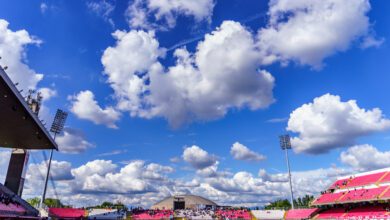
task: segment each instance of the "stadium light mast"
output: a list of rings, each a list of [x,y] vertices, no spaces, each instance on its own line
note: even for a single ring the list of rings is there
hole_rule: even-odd
[[[68,115],[68,113],[60,109],[57,109],[57,111],[50,130],[54,135],[53,140],[54,138],[54,142],[58,133],[59,135],[62,131],[64,127],[66,119]],[[44,188],[40,202],[39,207],[43,209],[43,205],[46,195],[47,188],[49,177],[51,165],[53,154],[53,150],[51,150],[48,165],[47,173],[46,175]]]
[[[291,145],[290,136],[288,135],[283,135],[279,136],[279,137],[281,149],[285,151],[286,160],[288,171],[289,180],[290,190],[290,198],[292,209],[294,209],[294,199],[293,192],[291,175],[289,158],[288,155],[288,150],[291,149]]]

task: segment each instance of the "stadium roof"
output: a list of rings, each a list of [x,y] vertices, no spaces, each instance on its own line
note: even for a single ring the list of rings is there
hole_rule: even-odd
[[[179,196],[172,196],[165,199],[157,203],[152,206],[152,209],[173,209],[173,205],[175,197],[176,198],[183,198],[185,202],[185,208],[187,209],[191,209],[195,208],[199,205],[212,206],[216,206],[218,205],[214,202],[210,200],[199,196],[193,195],[183,195]]]
[[[0,69],[0,141],[0,147],[10,148],[31,149],[58,149],[56,144],[37,116],[31,110],[18,90],[1,66]]]

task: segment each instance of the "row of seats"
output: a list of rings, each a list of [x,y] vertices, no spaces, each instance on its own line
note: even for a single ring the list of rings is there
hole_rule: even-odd
[[[26,209],[22,207],[22,206],[7,195],[7,194],[0,192],[0,211],[3,213],[8,213],[17,215],[21,215],[25,214],[26,210]]]
[[[320,197],[313,202],[313,205],[329,204],[338,203],[343,203],[363,201],[377,200],[381,200],[390,198],[390,186],[382,186],[380,187],[373,188],[367,189],[362,188],[360,189],[355,189],[343,192],[332,193],[330,192],[322,194]]]
[[[170,219],[173,215],[173,211],[169,210],[137,210],[136,212],[135,210],[132,216],[132,219],[140,220],[144,219],[144,220],[148,219],[152,220],[157,219]]]
[[[228,209],[218,210],[214,211],[205,209],[207,210],[178,210],[174,211],[168,210],[137,210],[133,211],[132,219],[141,220],[151,219],[149,220],[158,219],[170,219],[173,217],[183,218],[190,219],[195,219],[210,220],[218,218],[219,219],[236,219],[249,220],[252,218],[250,213],[248,210],[234,209]]]
[[[251,215],[249,211],[245,209],[241,210],[231,209],[226,209],[222,210],[217,210],[216,212],[216,216],[218,217],[232,219],[251,219]]]
[[[329,189],[339,189],[356,187],[361,186],[369,185],[379,183],[383,183],[390,182],[390,171],[384,171],[386,172],[381,172],[365,175],[354,177],[352,176],[348,178],[338,180],[334,183],[333,183]]]
[[[389,219],[390,215],[389,208],[386,206],[377,205],[379,206],[371,206],[359,207],[350,209],[342,208],[335,208],[324,211],[317,215],[314,219],[337,219],[341,220],[348,219]]]

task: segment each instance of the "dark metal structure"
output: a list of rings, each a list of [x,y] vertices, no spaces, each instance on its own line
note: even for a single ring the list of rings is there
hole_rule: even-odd
[[[50,149],[58,150],[57,146],[53,139],[43,125],[36,114],[31,110],[29,106],[14,84],[0,65],[0,147],[9,148],[14,149],[11,156],[5,182],[5,186],[11,190],[17,195],[21,196],[23,188],[25,172],[28,159],[28,150],[33,149]]]
[[[26,149],[53,149],[57,150],[57,146],[53,139],[43,125],[36,114],[35,115],[26,102],[13,83],[0,65],[0,140],[0,147]]]

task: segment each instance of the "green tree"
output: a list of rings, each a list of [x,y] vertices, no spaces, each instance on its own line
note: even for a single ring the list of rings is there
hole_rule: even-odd
[[[40,198],[38,197],[33,197],[35,198],[31,198],[26,200],[30,205],[34,207],[38,207],[40,202]]]
[[[283,199],[278,199],[280,200],[277,200],[273,202],[272,202],[264,207],[267,210],[278,209],[282,209],[286,210],[291,208],[291,204],[290,203],[287,199],[281,200]]]
[[[44,204],[48,207],[53,208],[51,207],[62,208],[68,207],[70,206],[66,206],[58,199],[50,198],[46,198],[44,202]],[[39,197],[35,197],[33,198],[27,199],[27,202],[31,205],[35,207],[38,207],[40,203],[40,199]]]
[[[311,202],[314,200],[314,196],[310,195],[305,195],[304,197],[300,197],[294,200],[294,205],[298,208],[306,208],[310,207]]]
[[[108,208],[112,209],[127,210],[127,208],[122,202],[118,201],[114,203],[106,201],[105,201],[100,205],[95,206],[91,207],[87,207],[90,208],[102,208],[106,209]]]
[[[291,209],[291,204],[289,200],[285,199],[280,199],[273,202],[272,202],[264,207],[266,210],[277,209],[285,209],[283,210]],[[314,196],[310,195],[306,195],[303,197],[301,197],[294,199],[294,206],[297,208],[309,208],[311,203],[314,199]]]

